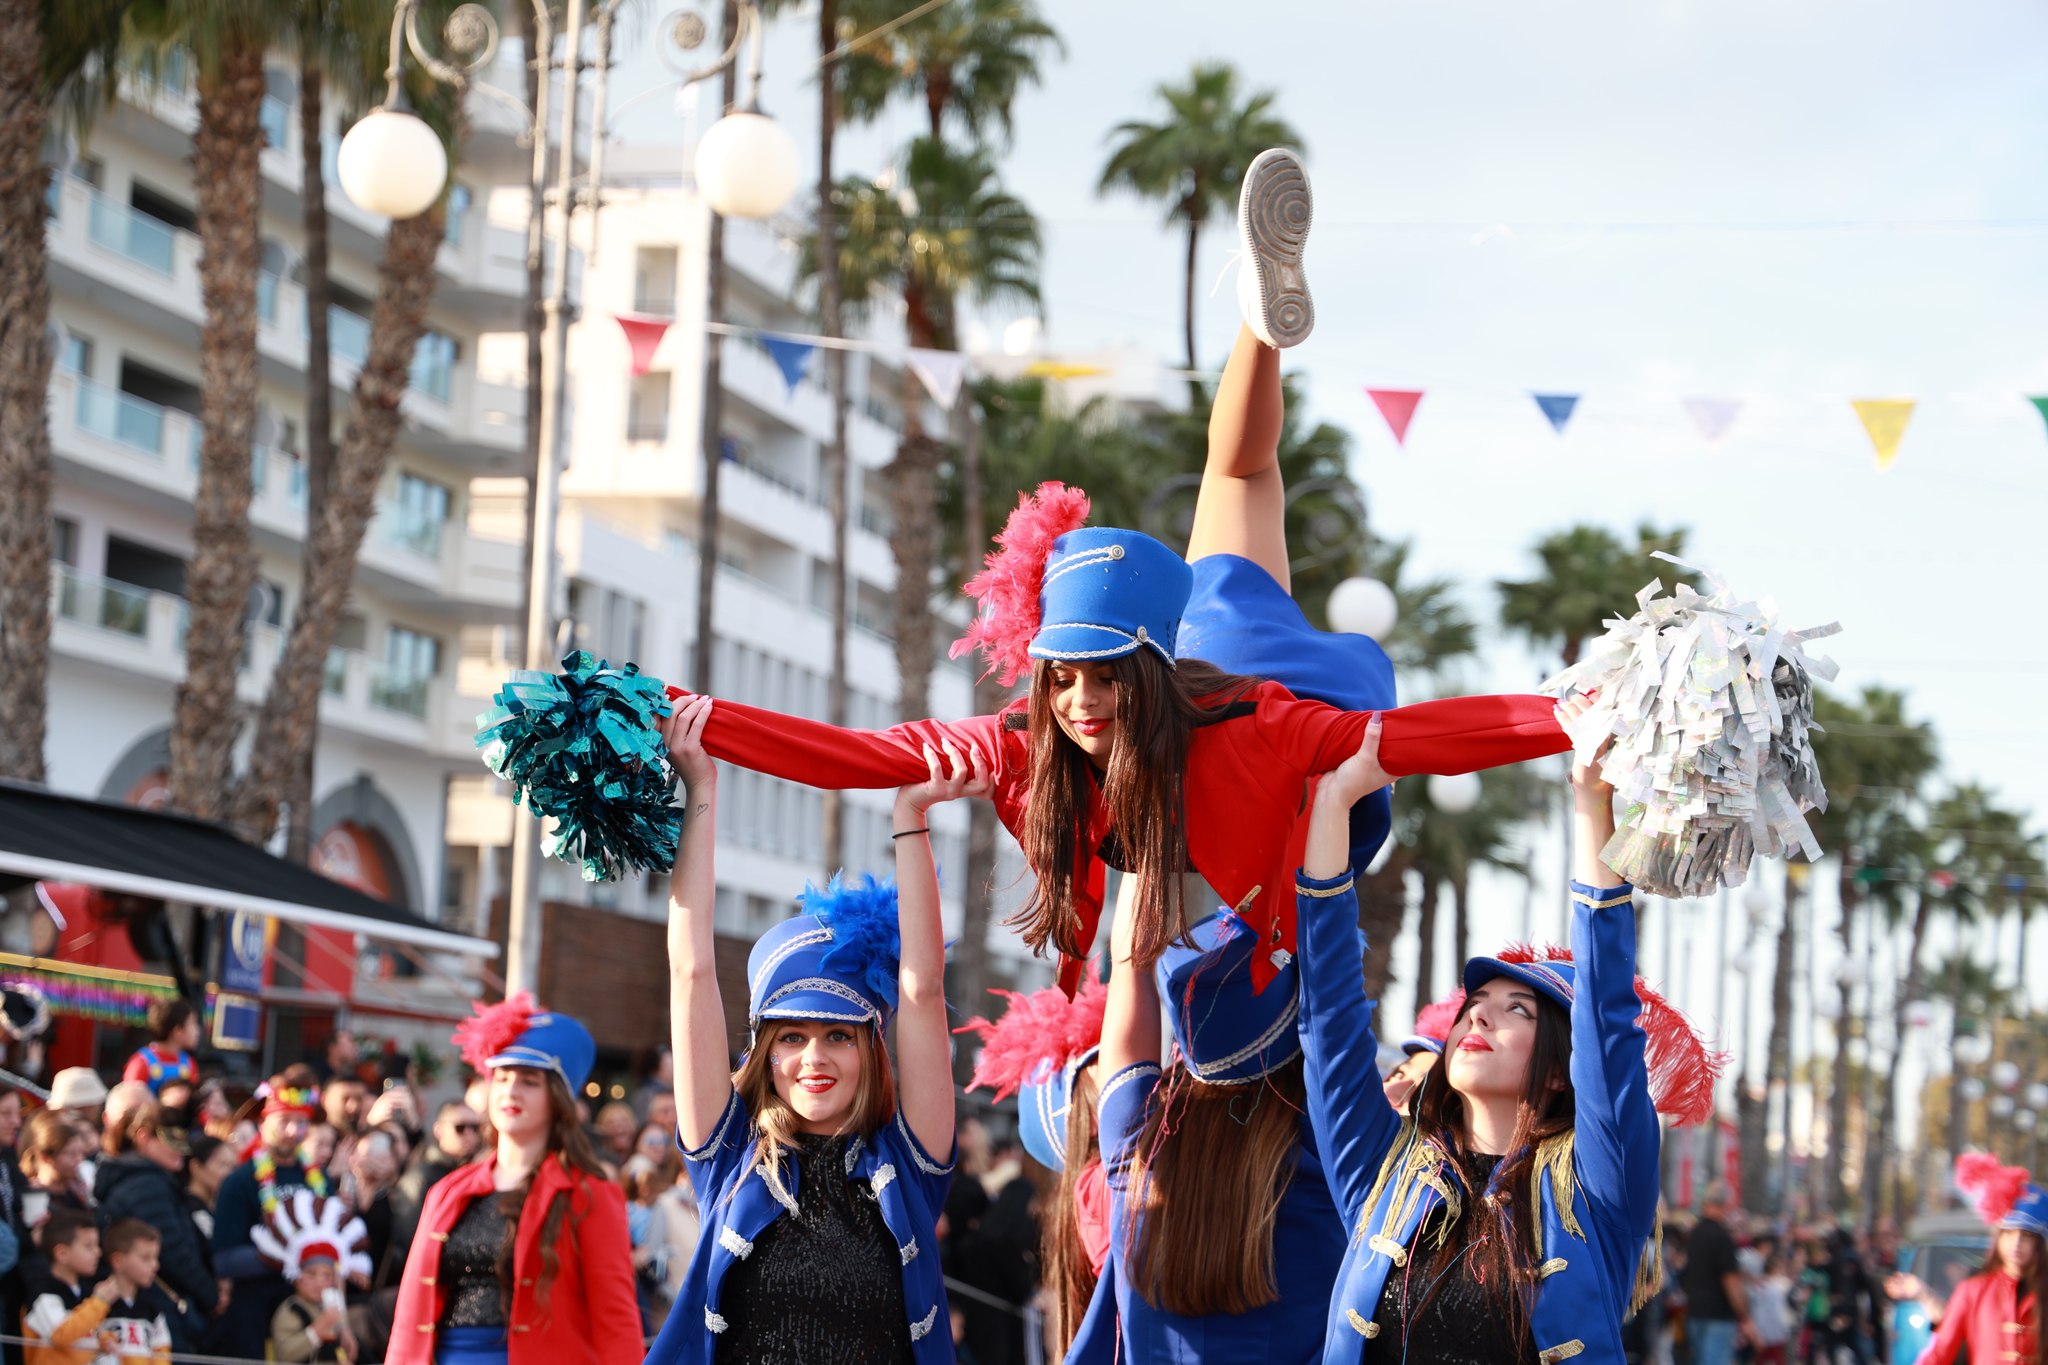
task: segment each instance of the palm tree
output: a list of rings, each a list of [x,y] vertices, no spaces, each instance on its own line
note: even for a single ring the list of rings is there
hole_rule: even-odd
[[[1864,869],[1887,865],[1876,857],[1879,836],[1894,837],[1898,822],[1917,802],[1919,790],[1938,766],[1938,748],[1931,725],[1908,721],[1903,693],[1880,687],[1868,687],[1853,703],[1823,691],[1816,695],[1815,719],[1823,731],[1821,760],[1830,795],[1829,810],[1809,817],[1817,838],[1837,859],[1838,937],[1845,960],[1849,956],[1856,918],[1873,882]],[[1829,1132],[1846,1132],[1850,1100],[1845,1051],[1838,1048],[1835,1064],[1838,1072],[1829,1097]],[[1845,1203],[1854,1192],[1844,1188],[1841,1142],[1831,1141],[1825,1165],[1824,1188]],[[1850,1018],[1854,985],[1845,979],[1837,982],[1840,1018]]]
[[[235,792],[232,820],[244,838],[267,841],[284,810],[291,812],[286,853],[301,862],[310,855],[313,761],[324,672],[349,594],[360,548],[376,510],[376,495],[401,425],[400,406],[438,280],[436,261],[445,230],[446,197],[427,212],[388,227],[364,364],[358,372],[341,441],[337,448],[328,427],[327,364],[309,348],[307,533],[301,566],[301,592],[260,712],[247,770]],[[381,85],[388,17],[363,0],[307,0],[297,33],[302,69],[317,73],[300,91],[305,170],[302,182],[312,197],[305,206],[309,243],[317,234],[324,246],[326,220],[319,117],[305,114],[309,89],[315,106],[329,73],[360,103],[374,97]],[[416,110],[444,133],[453,167],[461,92],[433,82],[415,70],[410,97]],[[325,293],[325,262],[308,263],[307,325],[324,327],[326,307],[314,298]],[[423,17],[437,21],[453,4],[429,4]]]
[[[1682,527],[1661,532],[1647,522],[1638,527],[1634,546],[1627,545],[1605,527],[1578,525],[1545,537],[1534,547],[1543,572],[1531,581],[1499,580],[1495,585],[1501,596],[1500,623],[1540,649],[1557,648],[1566,667],[1576,662],[1586,642],[1601,632],[1604,619],[1631,614],[1636,593],[1654,577],[1669,586],[1681,581],[1698,587],[1698,575],[1650,558],[1653,551],[1682,555],[1686,534]]]
[[[1040,241],[1037,223],[1026,206],[1003,190],[986,151],[958,152],[922,137],[909,150],[899,188],[881,183],[843,184],[838,198],[847,218],[839,253],[840,276],[849,306],[864,307],[887,295],[901,296],[909,345],[922,348],[950,346],[952,301],[964,295],[984,304],[1009,301],[1038,305]],[[898,579],[892,605],[892,632],[899,669],[901,714],[907,719],[928,715],[934,640],[930,603],[938,540],[932,516],[945,444],[925,430],[921,383],[906,366],[902,388],[903,433],[896,457],[886,469]]]
[[[1099,180],[1098,191],[1125,190],[1166,203],[1168,223],[1183,223],[1186,233],[1183,304],[1186,369],[1196,370],[1195,301],[1198,249],[1203,228],[1232,209],[1247,164],[1263,150],[1280,145],[1303,150],[1300,134],[1272,111],[1274,92],[1241,93],[1237,71],[1226,63],[1198,63],[1185,84],[1162,84],[1155,92],[1167,109],[1161,122],[1126,121],[1111,132],[1114,145]]]
[[[920,99],[926,107],[929,138],[940,141],[948,122],[957,122],[971,144],[1008,143],[1012,134],[1012,103],[1021,88],[1041,82],[1040,54],[1065,52],[1056,31],[1042,18],[1033,0],[959,0],[858,48],[844,60],[841,107],[850,121],[870,123],[900,96]],[[840,10],[858,31],[871,31],[912,8],[905,0],[840,0]]]
[[[51,456],[45,406],[52,358],[48,342],[49,288],[46,237],[49,171],[43,159],[51,115],[66,98],[82,116],[107,93],[105,83],[81,79],[109,67],[125,4],[106,0],[0,0],[0,487],[7,491],[0,503],[0,679],[0,776],[40,783],[44,778],[51,565]]]

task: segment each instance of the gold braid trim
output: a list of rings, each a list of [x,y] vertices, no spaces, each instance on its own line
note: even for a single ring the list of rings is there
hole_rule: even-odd
[[[1630,1314],[1638,1313],[1664,1286],[1664,1268],[1662,1254],[1662,1214],[1660,1206],[1651,1236],[1640,1258],[1631,1301]]]
[[[1358,1231],[1362,1236],[1372,1224],[1374,1214],[1384,1195],[1392,1200],[1383,1227],[1388,1233],[1397,1235],[1417,1208],[1425,1190],[1435,1190],[1443,1201],[1443,1214],[1435,1235],[1435,1249],[1443,1248],[1461,1211],[1461,1200],[1451,1184],[1442,1179],[1443,1157],[1432,1141],[1412,1141],[1415,1127],[1410,1119],[1404,1123],[1395,1146],[1386,1159],[1365,1204]],[[1379,1240],[1393,1240],[1384,1234]]]
[[[1536,1174],[1548,1178],[1564,1231],[1582,1242],[1586,1240],[1574,1206],[1576,1190],[1574,1161],[1575,1132],[1568,1130],[1539,1144],[1535,1158]],[[1548,1253],[1543,1245],[1542,1182],[1532,1178],[1531,1192],[1539,1261]]]

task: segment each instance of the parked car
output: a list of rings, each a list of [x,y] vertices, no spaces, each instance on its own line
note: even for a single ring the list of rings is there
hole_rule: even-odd
[[[1991,1237],[1975,1213],[1958,1211],[1922,1216],[1909,1223],[1896,1270],[1919,1279],[1934,1302],[1945,1303],[1960,1282],[1979,1271],[1988,1253]],[[1893,1303],[1890,1365],[1914,1365],[1933,1337],[1934,1325],[1923,1303],[1917,1299],[1904,1299]]]

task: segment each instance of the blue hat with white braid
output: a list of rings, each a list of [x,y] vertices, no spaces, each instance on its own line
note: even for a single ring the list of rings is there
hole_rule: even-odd
[[[896,889],[893,881],[866,876],[850,880],[837,874],[824,890],[808,885],[801,899],[806,911],[775,925],[755,943],[748,960],[750,1028],[764,1019],[822,1020],[885,1025],[896,1007],[900,946]]]
[[[1193,586],[1193,572],[1182,557],[1148,534],[1114,528],[1084,528],[1059,535],[1045,564],[1040,597],[1040,622],[1028,648],[1030,658],[1075,663],[1103,661],[1122,657],[1149,646],[1171,667],[1176,635]]]

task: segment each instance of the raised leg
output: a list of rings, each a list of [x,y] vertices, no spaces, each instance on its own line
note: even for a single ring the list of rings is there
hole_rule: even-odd
[[[1216,392],[1209,425],[1209,445],[1186,556],[1190,563],[1213,554],[1235,554],[1256,562],[1291,592],[1284,519],[1285,490],[1276,454],[1285,412],[1277,349],[1260,342],[1248,327],[1242,327]]]

